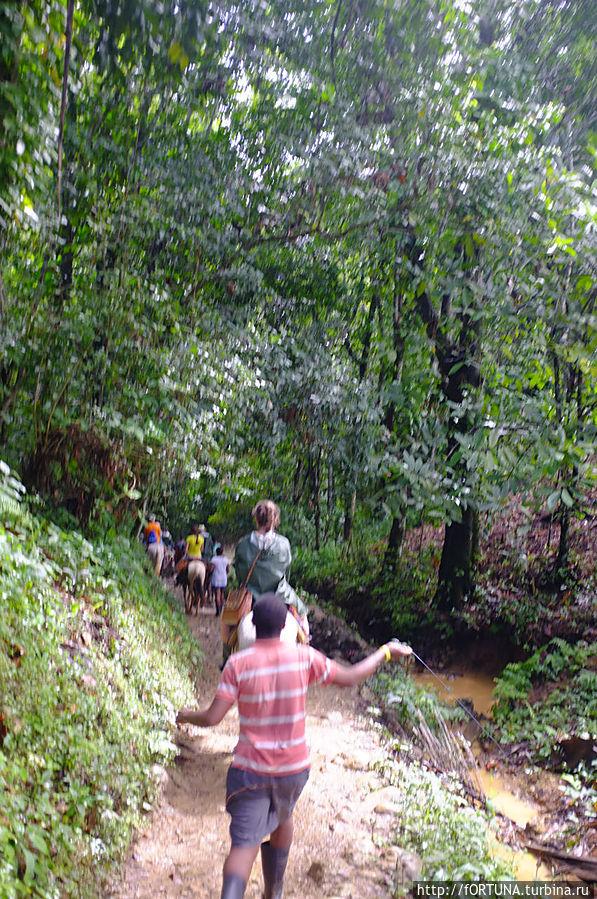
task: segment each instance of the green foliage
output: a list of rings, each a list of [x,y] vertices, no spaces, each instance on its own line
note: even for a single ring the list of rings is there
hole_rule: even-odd
[[[300,542],[293,554],[293,571],[296,580],[308,583],[318,582],[323,584],[330,581],[335,581],[350,563],[346,560],[342,545],[337,543],[328,542],[321,550],[317,551],[301,548]],[[299,535],[296,531],[290,535],[299,541]]]
[[[211,531],[216,536],[221,535],[228,540],[233,541],[248,533],[254,528],[254,523],[250,513],[255,503],[248,501],[230,501],[220,503],[215,513],[209,517],[208,524]]]
[[[438,555],[437,549],[432,544],[420,552],[404,551],[395,569],[384,568],[376,583],[371,587],[372,603],[380,620],[385,619],[390,622],[394,633],[413,637],[430,627],[436,626],[439,632],[441,628],[434,610],[432,600],[437,580],[437,571]]]
[[[352,540],[354,509],[384,529],[413,515],[449,526],[461,522],[464,511],[494,511],[513,490],[538,488],[547,506],[569,522],[595,478],[593,451],[597,432],[594,244],[595,218],[594,146],[595,37],[585,29],[585,3],[550,3],[543,18],[530,0],[492,6],[490,23],[449,0],[442,4],[303,4],[181,0],[173,14],[162,15],[153,0],[122,4],[87,2],[77,7],[63,103],[65,1],[29,0],[0,11],[0,122],[5,139],[0,150],[0,446],[30,488],[75,514],[82,527],[128,529],[149,505],[168,513],[173,532],[183,531],[200,510],[237,526],[228,504],[269,493],[291,511],[287,519],[310,547]],[[565,582],[570,565],[564,526],[554,576]],[[471,581],[455,564],[441,579]],[[405,625],[416,613],[407,605]]]
[[[513,879],[513,872],[504,862],[494,857],[488,833],[488,818],[481,812],[470,807],[463,796],[459,795],[454,784],[451,791],[446,781],[417,765],[388,759],[382,766],[383,773],[401,793],[401,812],[397,819],[396,841],[402,848],[416,852],[423,861],[421,880],[449,880],[464,881]]]
[[[508,664],[497,681],[494,694],[498,700],[493,708],[493,718],[499,729],[500,742],[528,741],[536,758],[549,760],[559,739],[577,736],[597,737],[597,672],[595,668],[596,645],[582,641],[571,645],[560,639],[554,639],[545,647],[536,651],[524,662]]]
[[[572,809],[571,826],[568,830],[572,831],[571,835],[574,839],[574,826],[576,822],[575,814],[578,812],[586,820],[597,821],[597,761],[593,760],[592,764],[581,763],[573,773],[562,773],[563,791],[567,796]]]
[[[431,601],[437,578],[437,550],[430,545],[420,551],[405,551],[393,570],[382,566],[383,541],[372,542],[370,533],[364,532],[354,553],[348,554],[341,543],[328,544],[318,552],[308,551],[299,548],[294,551],[292,571],[293,582],[311,593],[317,594],[320,601],[328,603],[343,617],[350,621],[355,621],[364,633],[385,639],[389,630],[405,639],[413,639],[424,630],[437,624]]]
[[[3,3],[0,9],[0,41],[2,48],[0,63],[0,124],[4,137],[0,146],[0,232],[16,221],[23,227],[38,220],[37,203],[51,187],[50,165],[55,161],[55,137],[53,125],[60,75],[65,6],[60,0],[26,0],[22,3]]]
[[[432,732],[436,732],[439,720],[450,721],[461,721],[464,713],[457,707],[450,706],[440,700],[434,691],[418,686],[413,679],[407,672],[398,668],[391,675],[381,674],[376,678],[375,687],[377,694],[383,697],[384,706],[390,711],[397,724],[409,735],[413,733],[413,724],[416,728],[420,714]]]
[[[11,472],[10,468],[4,461],[0,460],[0,518],[4,518],[10,515],[15,518],[19,517],[21,513],[21,500],[25,489],[21,483]]]
[[[178,608],[149,573],[142,549],[122,539],[92,544],[75,532],[65,532],[49,521],[19,511],[0,527],[0,590],[3,612],[0,622],[0,839],[3,896],[57,897],[101,894],[102,883],[114,863],[122,858],[132,833],[155,798],[157,782],[151,765],[167,763],[176,752],[171,736],[176,707],[193,701],[189,669],[197,671],[201,657]]]
[[[165,511],[177,537],[200,514],[222,538],[244,532],[250,498],[269,494],[281,503],[297,553],[296,576],[308,588],[322,571],[331,601],[370,627],[411,634],[432,620],[437,558],[406,556],[379,571],[391,520],[460,523],[464,510],[493,511],[516,490],[534,491],[563,524],[553,577],[569,583],[568,525],[597,476],[594,459],[597,415],[594,243],[596,213],[594,117],[597,55],[589,1],[492,3],[490,21],[454,2],[337,4],[179,1],[170,15],[153,1],[77,4],[63,103],[65,0],[28,0],[0,7],[0,444],[3,456],[63,523],[72,514],[88,534],[108,535],[112,553],[148,507]],[[24,535],[5,538],[36,584],[54,556],[38,558],[37,542],[72,546],[54,573],[69,597],[80,600],[100,567],[121,558],[79,564],[85,545],[23,515],[14,485],[2,472],[0,510],[19,522]],[[489,589],[479,601],[522,636],[531,631],[540,603],[506,601],[499,607]],[[300,550],[322,550],[309,562]]]

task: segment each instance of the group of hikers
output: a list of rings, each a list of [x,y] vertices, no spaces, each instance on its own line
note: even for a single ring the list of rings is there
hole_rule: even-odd
[[[178,583],[184,583],[186,566],[193,561],[202,561],[205,565],[205,579],[203,585],[203,594],[212,596],[215,604],[216,614],[220,614],[224,601],[224,596],[227,585],[230,563],[220,542],[215,542],[203,524],[193,524],[191,534],[184,540],[180,540],[174,547],[173,563]]]
[[[242,899],[257,853],[261,853],[265,899],[282,899],[283,882],[293,836],[293,809],[309,777],[310,757],[305,732],[307,688],[312,684],[346,687],[358,685],[382,664],[411,654],[411,648],[393,639],[355,665],[344,665],[330,659],[310,645],[307,608],[288,580],[292,552],[288,539],[277,532],[281,512],[273,500],[261,500],[252,510],[255,528],[237,543],[232,564],[239,584],[245,587],[252,596],[251,626],[254,630],[254,641],[248,647],[226,652],[229,634],[223,626],[224,661],[220,681],[211,705],[201,711],[185,707],[177,713],[177,725],[216,726],[236,702],[239,714],[239,737],[226,780],[226,809],[230,817],[231,848],[224,863],[221,899]],[[212,587],[225,591],[229,564],[221,547],[211,547],[212,560],[225,559],[212,572]],[[185,542],[187,556],[193,554],[205,558],[206,530],[199,524]],[[292,641],[283,638],[290,616],[297,623]]]
[[[217,615],[222,610],[230,563],[220,542],[215,542],[203,524],[193,524],[190,533],[186,538],[182,538],[173,545],[166,537],[167,531],[163,535],[160,523],[151,514],[143,532],[143,542],[151,559],[155,574],[175,573],[179,584],[184,583],[186,568],[190,562],[200,560],[205,564],[206,574],[203,586],[205,592],[213,598]]]

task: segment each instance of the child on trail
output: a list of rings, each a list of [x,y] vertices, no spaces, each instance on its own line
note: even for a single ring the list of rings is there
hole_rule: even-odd
[[[211,588],[213,593],[216,609],[216,616],[220,616],[224,601],[224,595],[227,584],[227,576],[229,571],[230,565],[228,558],[223,553],[223,546],[218,545],[216,552],[210,563],[213,567],[211,578]]]

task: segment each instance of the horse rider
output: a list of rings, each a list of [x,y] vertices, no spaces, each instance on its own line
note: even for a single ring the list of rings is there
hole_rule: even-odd
[[[155,515],[148,516],[148,523],[144,530],[144,542],[156,576],[160,576],[164,553],[164,545],[162,539],[162,532],[160,524],[156,519]]]

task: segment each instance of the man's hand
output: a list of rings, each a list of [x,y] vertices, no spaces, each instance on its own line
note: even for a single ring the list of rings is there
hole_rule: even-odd
[[[409,646],[398,641],[394,639],[386,644],[389,648],[391,654],[392,660],[397,660],[398,658],[408,656],[412,654],[412,650]]]
[[[188,723],[192,723],[189,717],[193,710],[187,708],[183,708],[179,710],[176,719],[176,724],[180,726],[180,725]]]
[[[395,661],[402,657],[412,655],[412,648],[396,640],[392,641],[382,645],[363,660],[351,666],[338,665],[334,677],[334,683],[340,686],[355,686],[363,682],[367,677],[371,676],[384,661]]]
[[[186,707],[179,710],[176,719],[176,725],[189,724],[199,727],[211,727],[220,722],[234,703],[217,696],[208,708],[203,710],[196,710]]]

